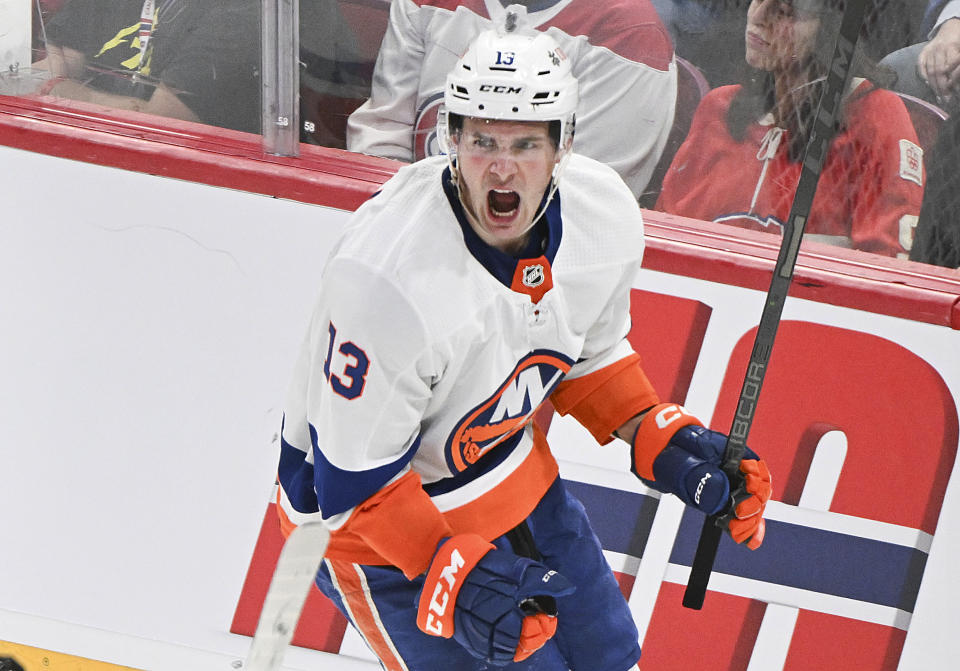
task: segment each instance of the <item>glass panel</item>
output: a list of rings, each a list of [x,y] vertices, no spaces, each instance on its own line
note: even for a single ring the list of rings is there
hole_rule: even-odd
[[[760,0],[709,4],[672,0],[656,0],[658,6],[670,7],[663,12],[685,66],[702,74],[712,89],[698,101],[680,147],[668,147],[669,166],[661,183],[650,185],[657,198],[648,198],[646,205],[666,212],[758,230],[770,230],[785,221],[794,199],[804,150],[811,135],[829,67],[831,48],[839,29],[845,3],[837,0]],[[873,3],[859,33],[861,37],[835,121],[834,133],[803,239],[892,257],[909,258],[924,192],[924,157],[946,113],[932,104],[899,92],[895,71],[877,64],[888,52],[907,44],[924,10],[916,4]],[[694,6],[698,11],[679,11]]]
[[[50,96],[62,104],[83,109],[119,113],[131,111],[209,124],[218,127],[256,133],[260,132],[260,0],[36,0],[32,12],[33,59],[29,68],[21,68],[15,83],[10,76],[2,93]]]
[[[582,91],[575,150],[614,165],[645,207],[748,229],[777,232],[790,211],[800,173],[800,158],[810,134],[845,2],[840,0],[655,0],[599,5],[588,0],[525,2],[530,26],[553,34],[573,61]],[[939,165],[956,165],[956,133],[933,149],[960,92],[960,17],[960,0],[869,0],[850,83],[844,90],[836,130],[803,240],[895,258],[910,258],[956,266],[957,218],[950,194],[956,194],[955,171]],[[301,140],[407,161],[436,153],[434,124],[445,75],[478,30],[489,27],[495,2],[462,3],[451,13],[449,3],[376,0],[301,0]],[[677,95],[672,122],[662,101],[670,97],[649,73],[658,69],[658,46],[668,34],[676,54]],[[923,74],[937,84],[931,88],[918,75],[918,55],[936,48],[946,61],[938,77],[931,67]],[[606,30],[611,25],[641,26],[625,33]],[[349,137],[346,120],[367,97],[371,100],[352,117]],[[921,218],[925,191],[930,215]],[[644,20],[620,21],[624,12]]]
[[[661,163],[663,178],[650,184],[644,204],[657,210],[757,230],[770,230],[786,219],[795,195],[803,151],[810,134],[829,64],[830,49],[846,5],[842,0],[732,0],[722,1],[654,0],[675,42],[681,62],[676,126]],[[918,57],[948,4],[960,11],[960,3],[943,0],[912,2],[905,0],[873,0],[868,6],[852,68],[853,78],[845,89],[804,238],[805,243],[823,243],[889,257],[905,258],[958,267],[956,244],[960,228],[956,205],[944,204],[960,197],[954,174],[941,165],[957,162],[956,131],[935,151],[938,136],[957,121],[945,122],[956,102],[949,91],[936,91],[917,78]],[[702,97],[689,85],[691,68],[708,82],[710,91]],[[951,43],[960,47],[960,30]],[[948,25],[960,27],[956,18]]]
[[[390,0],[300,0],[300,81],[302,141],[334,148],[347,148],[346,129],[348,116],[369,97],[374,66],[387,25],[390,8]]]
[[[0,92],[5,85],[12,86],[19,80],[21,71],[26,71],[31,61],[31,5],[23,0],[0,0],[0,49]]]
[[[590,0],[526,0],[529,26],[550,32],[572,59],[582,91],[575,150],[615,166],[645,207],[743,229],[777,232],[793,201],[803,152],[823,86],[830,50],[845,5],[843,0],[638,0],[634,3],[595,3]],[[850,83],[847,87],[804,241],[956,267],[960,264],[960,226],[957,215],[957,118],[949,116],[960,104],[960,0],[870,0]],[[260,0],[0,0],[0,94],[45,97],[61,104],[117,114],[130,110],[251,132],[261,132]],[[437,153],[435,125],[444,76],[478,30],[491,26],[496,0],[450,8],[450,3],[377,0],[299,0],[299,140],[303,142],[409,161]],[[664,75],[676,78],[677,93],[671,114],[672,88],[663,86]],[[606,30],[611,25],[635,26],[625,33]]]

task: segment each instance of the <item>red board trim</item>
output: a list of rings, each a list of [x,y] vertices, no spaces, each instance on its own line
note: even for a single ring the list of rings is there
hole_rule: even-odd
[[[299,157],[279,157],[264,153],[259,136],[192,123],[71,103],[69,109],[55,104],[52,99],[0,96],[0,145],[81,161],[353,211],[401,166],[400,162],[304,144]],[[800,298],[960,329],[960,272],[811,243],[803,245],[790,294]],[[645,212],[648,247],[643,266],[653,270],[765,291],[776,258],[779,239],[775,236],[649,211]]]

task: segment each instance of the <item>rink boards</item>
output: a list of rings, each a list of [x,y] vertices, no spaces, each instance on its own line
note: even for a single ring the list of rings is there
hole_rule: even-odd
[[[0,230],[0,314],[2,515],[4,570],[0,572],[0,640],[140,669],[226,669],[245,652],[279,543],[270,508],[279,409],[324,259],[351,210],[391,173],[390,163],[328,151],[286,161],[259,156],[236,134],[231,152],[214,151],[199,134],[108,134],[89,121],[56,122],[0,106],[0,158],[4,222]],[[955,474],[960,375],[956,276],[891,261],[870,262],[811,249],[801,259],[749,441],[770,463],[777,484],[767,541],[755,554],[724,543],[703,612],[685,611],[679,602],[701,520],[646,489],[627,472],[624,451],[599,447],[572,420],[545,416],[562,475],[586,505],[643,635],[645,668],[792,669],[826,668],[893,669],[949,668],[950,616],[958,592],[952,566],[960,548],[960,502]],[[772,263],[771,242],[763,236],[735,239],[714,228],[650,214],[647,260],[634,294],[632,339],[663,396],[679,401],[715,429],[729,428]],[[319,595],[312,595],[288,668],[371,668],[369,653]]]

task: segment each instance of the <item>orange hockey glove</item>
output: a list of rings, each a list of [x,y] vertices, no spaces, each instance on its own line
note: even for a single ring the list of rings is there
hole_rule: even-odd
[[[576,588],[561,575],[534,560],[518,556],[506,549],[498,549],[475,534],[458,534],[441,542],[431,563],[418,599],[417,627],[428,634],[448,638],[452,637],[473,656],[498,666],[525,659],[542,647],[556,632],[556,598],[571,594]]]
[[[707,429],[681,406],[674,404],[660,404],[652,408],[643,419],[633,439],[631,470],[649,486],[659,491],[676,495],[687,504],[709,515],[717,514],[729,509],[721,518],[721,523],[738,544],[746,541],[749,549],[756,549],[762,543],[765,530],[763,512],[772,492],[770,473],[765,463],[748,446],[739,468],[746,477],[732,485],[721,467],[727,438],[724,434]]]

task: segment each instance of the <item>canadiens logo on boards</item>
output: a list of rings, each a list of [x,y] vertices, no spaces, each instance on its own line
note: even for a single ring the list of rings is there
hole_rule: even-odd
[[[447,448],[447,463],[455,473],[464,471],[493,449],[522,430],[537,409],[571,368],[573,360],[557,352],[546,350],[537,350],[525,356],[491,396],[468,413],[457,424],[448,441]]]
[[[426,98],[420,106],[417,112],[414,133],[414,160],[420,160],[427,157],[441,154],[437,137],[437,128],[438,112],[443,100],[443,90]]]

